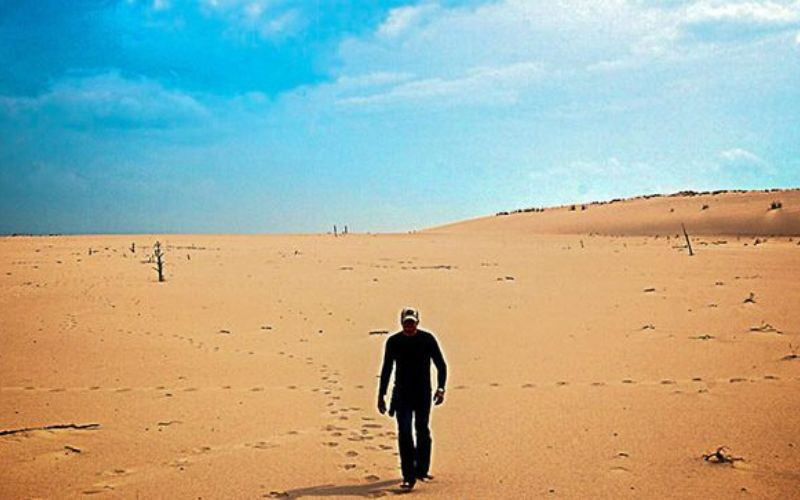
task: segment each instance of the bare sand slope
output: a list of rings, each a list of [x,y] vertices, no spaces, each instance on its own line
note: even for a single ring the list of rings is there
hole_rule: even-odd
[[[503,232],[551,234],[585,234],[592,233],[610,235],[674,235],[681,232],[681,222],[685,225],[690,234],[711,235],[800,235],[800,189],[788,190],[737,192],[721,192],[717,194],[677,195],[635,198],[610,202],[548,208],[543,211],[518,212],[505,215],[496,215],[454,223],[430,229],[431,232]],[[782,206],[772,210],[773,201]]]
[[[451,370],[446,403],[432,412],[434,482],[418,486],[413,496],[437,498],[798,497],[800,485],[800,358],[791,356],[800,344],[800,246],[786,238],[771,238],[755,247],[750,239],[697,238],[694,258],[665,238],[463,233],[457,234],[273,236],[159,236],[167,246],[167,282],[158,284],[145,256],[156,236],[0,238],[0,431],[68,424],[100,424],[94,428],[34,430],[0,435],[0,498],[73,497],[146,498],[366,497],[391,495],[399,481],[393,421],[375,411],[377,377],[386,331],[395,331],[399,308],[413,304],[422,310],[422,326],[437,334]],[[723,445],[744,461],[714,465],[700,457]]]

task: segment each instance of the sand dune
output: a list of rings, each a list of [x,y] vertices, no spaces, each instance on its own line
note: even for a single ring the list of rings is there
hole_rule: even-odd
[[[800,190],[784,190],[737,192],[720,192],[716,194],[675,195],[643,197],[599,203],[581,204],[550,208],[543,210],[496,215],[444,225],[429,230],[435,232],[520,232],[546,234],[586,234],[591,233],[611,235],[674,235],[681,232],[681,223],[685,225],[690,234],[705,235],[800,235]],[[774,202],[780,203],[780,208],[772,209]]]
[[[800,247],[796,238],[692,237],[697,255],[688,257],[680,239],[662,237],[534,234],[527,221],[599,217],[603,210],[624,212],[622,203],[571,214],[568,210],[490,218],[427,232],[398,235],[219,236],[203,235],[0,237],[0,432],[0,486],[0,498],[70,498],[88,495],[112,498],[353,498],[392,495],[400,481],[393,421],[374,410],[384,333],[397,331],[396,316],[405,304],[420,307],[422,326],[437,335],[450,368],[447,401],[432,412],[434,482],[419,485],[411,495],[435,498],[701,498],[705,497],[796,498],[800,489],[800,307]],[[711,207],[685,223],[698,235],[703,217],[758,207],[762,213],[735,226],[760,234],[757,217],[778,217],[784,229],[795,224],[798,194],[780,192],[784,213],[769,214],[763,204],[777,194],[634,201],[626,217],[590,231],[643,227],[645,206],[687,214],[707,202]],[[155,239],[166,243],[167,281],[159,284],[146,258]],[[735,462],[718,463],[702,458],[724,445]]]

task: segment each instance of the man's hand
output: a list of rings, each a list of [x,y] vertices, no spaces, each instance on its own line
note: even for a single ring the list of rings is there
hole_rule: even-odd
[[[386,406],[385,402],[384,397],[379,397],[377,406],[380,413],[383,414],[386,412]]]
[[[441,405],[444,401],[444,393],[445,393],[444,389],[439,388],[436,392],[433,399],[435,405]]]

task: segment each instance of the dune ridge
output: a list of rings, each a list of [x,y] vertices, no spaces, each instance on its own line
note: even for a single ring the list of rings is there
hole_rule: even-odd
[[[646,195],[630,198],[546,208],[521,209],[509,212],[499,212],[495,215],[451,223],[427,229],[427,231],[438,233],[507,232],[541,234],[599,234],[625,236],[654,235],[674,235],[680,233],[682,222],[692,235],[795,236],[800,234],[800,189],[771,189],[758,191],[726,191],[700,192],[684,191],[668,195]]]

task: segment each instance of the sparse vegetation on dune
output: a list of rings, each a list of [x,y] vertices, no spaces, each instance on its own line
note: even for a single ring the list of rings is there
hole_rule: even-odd
[[[705,191],[684,190],[668,194],[655,193],[623,198],[615,198],[607,200],[594,201],[580,205],[582,211],[587,209],[588,206],[598,206],[607,205],[636,200],[646,200],[658,198],[675,198],[684,197],[715,196],[723,194],[727,194],[738,193],[742,194],[750,192],[755,193],[768,193],[785,191],[776,187],[771,189],[757,190],[739,190],[735,189],[729,190],[725,189],[721,190]],[[499,211],[495,215],[499,216],[520,213],[540,213],[550,209],[566,208],[571,211],[576,211],[576,204],[563,205],[543,208],[537,207],[522,208],[509,211]],[[774,201],[770,206],[769,210],[774,210],[782,208],[782,201]],[[703,204],[700,210],[706,210],[710,208],[710,204]],[[674,208],[669,210],[674,213]]]

